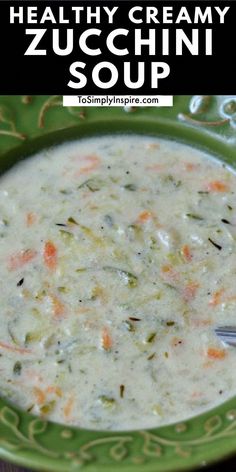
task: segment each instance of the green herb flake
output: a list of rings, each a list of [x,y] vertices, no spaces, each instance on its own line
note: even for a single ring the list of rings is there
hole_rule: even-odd
[[[12,341],[15,345],[19,346],[20,344],[16,337],[12,331],[11,327],[10,327],[8,323],[8,332],[10,337]]]
[[[74,235],[71,232],[63,230],[59,230],[59,232],[61,236],[66,243],[68,243],[74,239]]]
[[[130,183],[125,185],[122,187],[126,190],[131,191],[135,191],[137,190],[137,186],[134,184]]]
[[[164,286],[165,286],[173,290],[178,291],[177,287],[173,284],[166,282],[162,282]]]
[[[27,334],[26,332],[25,339],[25,343],[24,341],[25,346],[27,346],[32,343],[38,341],[42,338],[42,334],[39,332],[28,332]]]
[[[156,355],[156,353],[152,353],[152,354],[148,356],[147,360],[152,360]]]
[[[130,234],[131,233],[135,238],[140,239],[143,235],[143,229],[140,225],[132,224],[128,226],[128,230]]]
[[[35,405],[33,404],[29,406],[26,411],[29,413],[32,411]]]
[[[155,340],[156,336],[157,333],[155,332],[151,333],[150,333],[147,338],[146,341],[146,343],[151,343]]]
[[[172,265],[179,265],[182,261],[182,256],[181,252],[179,253],[168,253],[167,256],[168,260],[170,261]]]
[[[14,365],[13,369],[13,373],[16,375],[21,375],[22,367],[22,365],[20,361],[17,361]]]
[[[157,404],[153,406],[152,409],[153,414],[160,416],[163,416],[163,410],[161,406],[162,405]]]
[[[175,322],[171,320],[166,322],[166,326],[171,327],[169,326],[174,326],[175,324]]]
[[[135,332],[135,327],[130,321],[126,320],[123,322],[125,326],[129,332]]]
[[[136,276],[133,274],[129,272],[123,271],[122,271],[126,278],[127,278],[128,284],[130,288],[135,288],[137,286],[138,280],[137,276]]]
[[[69,293],[69,291],[70,291],[68,287],[63,286],[59,286],[61,287],[58,287],[58,291],[61,293],[65,293],[63,294]]]
[[[106,396],[107,395],[103,395],[99,397],[99,400],[102,405],[106,408],[114,408],[116,405],[116,400],[114,398]]]
[[[175,180],[175,178],[170,174],[168,175],[166,175],[163,180],[164,180],[165,183],[171,183],[177,188],[181,186],[182,185],[182,181],[180,180]]]
[[[40,410],[41,414],[46,415],[50,414],[54,409],[56,404],[56,401],[54,400],[51,401],[41,407]]]
[[[56,341],[55,339],[55,335],[53,334],[51,335],[46,339],[44,343],[44,347],[47,349],[54,345],[55,345]]]
[[[219,250],[222,250],[222,246],[218,244],[210,238],[208,238],[208,240],[213,246]]]
[[[63,189],[59,190],[60,193],[64,195],[68,195],[71,194],[71,191],[66,189]]]
[[[175,181],[174,185],[176,186],[174,187],[178,187],[177,188],[181,186],[182,185],[182,181],[180,180],[176,181]]]
[[[201,216],[197,214],[191,213],[187,213],[186,216],[191,219],[202,221],[205,219]]]
[[[158,245],[157,247],[157,242],[156,237],[155,239],[152,235],[150,238],[150,249],[153,250],[157,249]]]
[[[99,179],[91,178],[82,183],[78,188],[78,190],[87,187],[91,192],[95,192],[100,190],[103,184],[103,182]]]
[[[22,278],[17,282],[16,286],[17,284],[17,288],[18,287],[22,286],[24,282],[24,278]]]
[[[43,289],[41,290],[40,291],[36,293],[35,298],[37,300],[42,300],[47,294],[46,290]]]
[[[165,175],[163,179],[165,183],[166,182],[173,182],[174,181],[174,177],[170,174],[166,175]]]
[[[123,398],[124,397],[125,385],[121,384],[123,385],[120,385],[120,398]]]
[[[38,308],[34,307],[31,309],[31,311],[32,315],[37,318],[41,318],[41,314]]]
[[[69,217],[67,221],[68,224],[78,225],[78,223],[76,221],[73,217]]]
[[[131,288],[135,288],[137,286],[138,282],[138,277],[136,276],[132,273],[125,270],[124,270],[110,266],[105,266],[104,265],[103,270],[112,272],[116,272],[120,277],[124,279],[125,283]]]

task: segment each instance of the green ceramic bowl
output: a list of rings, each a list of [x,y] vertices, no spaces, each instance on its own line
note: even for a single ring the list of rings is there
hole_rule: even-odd
[[[0,399],[0,456],[6,460],[35,469],[50,471],[58,471],[112,472],[117,470],[124,472],[171,472],[204,466],[234,453],[236,444],[236,397],[212,410],[183,422],[159,428],[139,431],[111,432],[99,432],[68,427],[45,421],[24,412]],[[18,97],[10,98],[0,97],[0,137],[3,141],[0,145],[0,150],[11,150],[2,153],[0,160],[0,172],[4,172],[16,162],[31,155],[44,148],[70,140],[89,136],[119,133],[135,133],[177,140],[207,151],[236,167],[236,97],[178,97],[174,107],[170,110],[162,109],[143,110],[126,113],[122,110],[103,110],[93,109],[85,119],[82,110],[73,111],[72,123],[66,114],[68,110],[57,110],[56,118],[49,120],[45,129],[45,114],[49,109],[48,103],[58,104],[61,97],[36,97],[28,113],[24,107],[31,106],[31,100],[26,97]],[[28,139],[22,146],[15,146],[15,140],[22,140],[25,130],[32,139]],[[32,117],[39,118],[40,129],[35,126]],[[10,111],[15,111],[16,121],[10,120]],[[78,119],[80,124],[72,127]]]

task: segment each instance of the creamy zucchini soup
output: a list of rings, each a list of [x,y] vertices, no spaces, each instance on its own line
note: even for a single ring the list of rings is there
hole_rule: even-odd
[[[43,152],[17,165],[0,178],[0,281],[1,285],[0,380],[1,395],[28,411],[57,422],[95,429],[122,430],[156,426],[184,419],[217,405],[236,393],[236,350],[223,345],[213,331],[219,325],[236,324],[236,175],[224,165],[201,152],[184,145],[150,137],[117,135],[71,142]]]

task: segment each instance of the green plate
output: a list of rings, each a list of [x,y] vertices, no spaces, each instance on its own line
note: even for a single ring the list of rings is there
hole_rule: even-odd
[[[209,412],[184,422],[150,430],[117,432],[98,432],[67,427],[42,420],[24,412],[0,399],[0,456],[6,460],[35,469],[51,471],[113,472],[117,471],[128,472],[171,472],[204,466],[234,453],[236,441],[236,397]],[[62,100],[60,96],[42,97],[21,96],[9,97],[0,97],[0,171],[3,172],[18,160],[28,156],[42,148],[74,138],[120,132],[139,133],[165,137],[178,140],[208,151],[236,167],[236,97],[222,96],[190,96],[174,97],[174,108],[145,108],[125,110],[121,108],[62,108]]]

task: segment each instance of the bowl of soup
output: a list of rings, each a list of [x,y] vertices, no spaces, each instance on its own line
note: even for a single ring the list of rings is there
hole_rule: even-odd
[[[216,327],[235,324],[236,198],[235,149],[228,144],[196,129],[154,120],[100,120],[39,138],[1,157],[0,199],[0,278],[1,282],[0,389],[0,445],[3,458],[40,470],[114,470],[171,471],[201,466],[230,454],[234,450],[236,422],[234,365],[236,360],[236,350],[222,343],[215,333]]]

